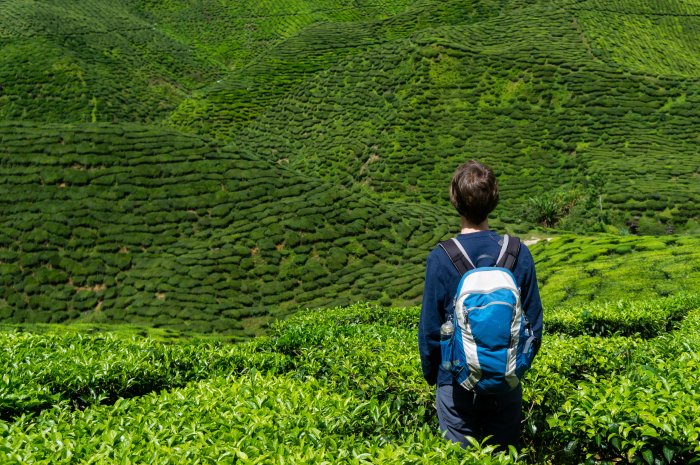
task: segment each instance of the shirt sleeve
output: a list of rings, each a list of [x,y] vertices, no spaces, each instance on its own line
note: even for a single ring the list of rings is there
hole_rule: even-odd
[[[426,266],[425,282],[423,294],[418,335],[420,356],[423,375],[429,385],[436,385],[440,361],[440,328],[445,318],[445,299],[446,291],[440,270],[440,265],[435,253],[431,253],[428,258]]]
[[[528,248],[523,245],[520,252],[519,261],[521,261],[524,269],[524,277],[521,286],[521,291],[522,307],[530,323],[536,339],[535,344],[535,354],[538,350],[541,343],[543,328],[543,310],[537,282],[534,260]]]

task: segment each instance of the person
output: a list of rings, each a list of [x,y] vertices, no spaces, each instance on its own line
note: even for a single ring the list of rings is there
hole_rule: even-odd
[[[440,328],[453,308],[453,299],[461,276],[444,250],[437,245],[430,253],[427,259],[424,289],[419,328],[419,348],[423,374],[429,385],[436,385],[436,408],[440,429],[447,438],[466,447],[470,444],[466,438],[470,436],[481,442],[488,437],[486,443],[496,445],[502,450],[511,445],[517,447],[520,435],[522,396],[521,385],[504,394],[486,395],[467,390],[455,381],[451,372],[441,368],[440,341]],[[488,217],[499,201],[499,190],[497,181],[492,169],[473,160],[458,167],[454,174],[450,188],[450,198],[461,219],[461,230],[457,239],[477,267],[494,266],[504,239],[496,232],[489,229]],[[539,349],[542,331],[542,307],[537,284],[533,257],[526,246],[522,243],[513,272],[520,291],[522,307],[535,335],[535,352]]]

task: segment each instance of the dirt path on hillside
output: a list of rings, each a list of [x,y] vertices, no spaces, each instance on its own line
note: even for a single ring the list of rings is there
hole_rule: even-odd
[[[523,243],[524,244],[527,246],[533,245],[543,240],[549,241],[553,238],[551,237],[545,237],[547,238],[539,239],[532,239],[524,240]]]

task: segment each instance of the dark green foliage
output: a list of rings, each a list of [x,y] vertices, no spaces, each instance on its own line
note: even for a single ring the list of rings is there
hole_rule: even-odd
[[[440,223],[452,220],[449,210],[417,209],[406,213],[401,205],[381,204],[364,197],[358,188],[337,189],[199,137],[138,126],[45,126],[26,124],[0,124],[0,169],[19,177],[0,185],[0,197],[13,200],[4,213],[0,235],[0,278],[9,310],[2,313],[6,320],[18,322],[84,321],[109,322],[148,322],[161,327],[220,332],[246,336],[258,333],[270,320],[302,307],[319,307],[333,302],[381,299],[386,282],[382,274],[409,281],[419,274],[436,232],[450,229]],[[18,151],[32,140],[39,144],[46,140],[63,140],[61,158],[19,155]],[[245,166],[241,190],[223,190],[219,180],[239,172]],[[392,286],[392,300],[413,303],[419,297],[405,286]],[[231,216],[224,224],[213,226],[211,212],[219,205],[236,205],[221,214]],[[345,214],[357,205],[367,212],[367,222],[349,222]],[[289,188],[292,196],[284,197],[266,187],[268,178],[275,178],[279,189]],[[132,149],[132,144],[144,146],[158,139],[158,149],[151,154]],[[75,186],[65,181],[76,170],[85,173],[85,182]],[[413,252],[403,260],[393,260],[393,269],[381,263],[389,257],[402,257],[408,244]],[[405,229],[401,240],[396,240],[389,227],[400,221]],[[254,314],[258,316],[242,330],[239,319]],[[108,156],[97,150],[109,140],[112,145]],[[21,176],[41,169],[42,179]],[[121,139],[111,140],[111,133],[119,128]],[[252,309],[264,305],[262,314]]]

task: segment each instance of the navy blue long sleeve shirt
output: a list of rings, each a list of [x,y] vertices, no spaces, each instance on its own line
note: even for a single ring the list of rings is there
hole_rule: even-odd
[[[461,276],[444,250],[438,246],[431,251],[427,260],[425,280],[418,337],[423,376],[430,385],[454,384],[452,374],[440,368],[440,327],[446,320],[446,313],[452,311],[454,295],[457,289]],[[538,289],[533,258],[527,247],[522,244],[513,273],[521,293],[521,304],[537,340],[535,346],[537,351],[542,335],[542,306]],[[502,244],[502,237],[492,230],[463,234],[459,234],[457,238],[471,259],[477,267],[494,266]]]

